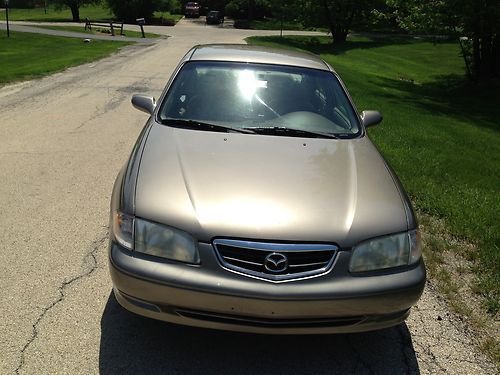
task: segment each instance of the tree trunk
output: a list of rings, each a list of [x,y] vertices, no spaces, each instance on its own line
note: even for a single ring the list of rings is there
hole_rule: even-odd
[[[338,25],[336,25],[332,33],[333,39],[333,43],[336,44],[341,44],[345,43],[347,38],[348,32],[348,28]]]
[[[72,15],[73,21],[74,22],[80,22],[79,11],[79,6],[76,4],[71,4],[70,7]]]
[[[473,67],[474,75],[476,79],[480,79],[482,75],[481,68],[482,68],[481,59],[481,42],[479,37],[475,36],[473,39],[473,46],[472,55]]]
[[[500,44],[497,37],[493,35],[484,35],[481,37],[477,37],[473,38],[473,48],[472,53],[474,78],[478,81],[484,84],[490,84],[494,81],[500,79]]]
[[[500,80],[500,35],[496,35],[494,39],[492,49],[492,53],[493,59],[492,63],[493,67],[493,71],[494,77],[498,80]]]

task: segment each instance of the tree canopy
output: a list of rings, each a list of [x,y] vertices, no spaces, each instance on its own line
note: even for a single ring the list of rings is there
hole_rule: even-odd
[[[335,44],[344,43],[351,28],[363,15],[374,9],[377,2],[376,0],[327,0],[305,1],[301,0],[302,5],[302,9],[306,10],[302,16],[307,22],[312,23],[311,16],[316,18],[319,23],[325,25],[329,28]]]
[[[390,13],[404,29],[415,32],[430,33],[440,33],[451,34],[459,37],[463,54],[468,70],[469,75],[473,78],[480,81],[488,81],[492,79],[500,80],[500,0],[386,0],[390,8]]]
[[[154,11],[158,9],[161,3],[157,0],[106,0],[109,7],[113,12],[118,19],[130,23],[136,23],[136,18],[144,18],[148,21],[150,21],[153,15]]]
[[[52,0],[51,2],[58,6],[63,7],[61,6],[66,6],[70,8],[72,14],[72,18],[73,22],[80,22],[80,19],[79,10],[82,5],[89,4],[96,4],[101,2],[101,0]]]

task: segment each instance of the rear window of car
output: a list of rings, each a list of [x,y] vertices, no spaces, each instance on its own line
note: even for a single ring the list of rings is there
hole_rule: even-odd
[[[177,119],[187,119],[244,128],[254,126],[267,127],[292,127],[297,129],[335,134],[346,136],[355,136],[360,134],[360,128],[357,116],[345,92],[336,76],[332,72],[291,66],[203,61],[187,62],[178,74],[165,97],[159,112],[160,120]]]

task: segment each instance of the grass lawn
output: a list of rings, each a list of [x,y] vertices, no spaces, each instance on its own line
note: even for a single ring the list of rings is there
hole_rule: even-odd
[[[253,37],[248,39],[248,43],[278,46],[309,51],[319,54],[337,70],[345,82],[359,110],[366,109],[379,109],[384,115],[383,125],[369,129],[369,134],[396,171],[418,211],[443,221],[447,230],[455,239],[476,244],[473,249],[462,247],[460,255],[473,262],[473,272],[477,278],[475,288],[484,298],[486,308],[492,316],[498,316],[500,291],[500,131],[500,89],[479,87],[467,82],[464,76],[464,64],[457,44],[448,42],[433,43],[425,40],[394,38],[376,39],[360,38],[350,39],[344,46],[333,48],[328,37]]]
[[[69,8],[61,10],[55,10],[53,6],[49,6],[47,9],[47,13],[45,13],[44,8],[22,9],[9,8],[9,20],[15,21],[52,22],[72,22],[72,16]],[[93,21],[114,19],[114,16],[108,8],[100,5],[84,5],[80,7],[80,19],[84,21],[86,17]]]
[[[110,28],[102,28],[94,26],[93,25],[92,30],[85,30],[83,25],[81,26],[35,26],[42,28],[56,30],[60,30],[90,34],[102,35],[102,33],[97,30],[100,30],[106,31]],[[124,36],[129,37],[141,38],[142,36],[141,31],[136,31],[124,30]],[[145,32],[146,38],[155,38],[164,37],[163,35]],[[115,35],[119,38],[119,30],[115,29]],[[106,35],[112,35],[109,33],[104,33]],[[139,26],[136,27],[140,30]],[[148,27],[146,25],[145,29]]]
[[[280,19],[267,19],[265,20],[257,20],[251,21],[250,26],[251,29],[264,30],[302,30],[300,31],[306,30],[315,31],[313,30],[322,31],[329,31],[325,28],[320,29],[316,28],[305,28],[301,23],[284,21],[282,25]]]
[[[171,19],[175,21],[176,23],[184,16],[181,14],[172,14],[169,12],[164,12],[156,11],[153,16],[155,19],[159,19],[162,17],[165,19]]]
[[[16,21],[49,22],[72,22],[72,16],[69,8],[57,10],[52,6],[48,6],[46,14],[44,8],[22,9],[9,8],[9,20]],[[80,18],[83,22],[86,17],[93,21],[104,21],[116,18],[110,9],[102,5],[82,5],[80,8]],[[171,19],[177,22],[184,16],[180,14],[172,14],[169,12],[160,12],[158,11],[154,13],[153,17],[158,20],[162,17],[165,19]]]
[[[0,85],[14,81],[34,78],[64,69],[73,66],[89,62],[106,56],[129,44],[125,42],[101,41],[93,41],[89,43],[83,43],[81,39],[60,37],[28,33],[11,32],[11,37],[7,39],[6,32],[2,31],[0,35]]]

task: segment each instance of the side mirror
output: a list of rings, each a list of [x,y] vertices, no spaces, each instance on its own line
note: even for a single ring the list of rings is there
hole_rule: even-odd
[[[361,119],[363,124],[365,128],[378,124],[383,120],[383,118],[380,112],[376,111],[368,110],[361,112]]]
[[[147,113],[151,115],[154,111],[156,106],[156,100],[152,97],[150,97],[142,95],[133,95],[131,100],[132,104],[135,108]]]

